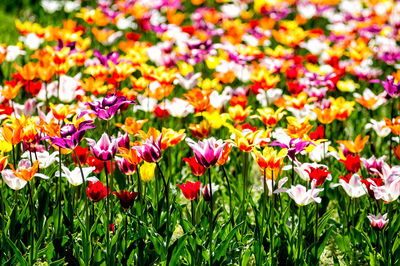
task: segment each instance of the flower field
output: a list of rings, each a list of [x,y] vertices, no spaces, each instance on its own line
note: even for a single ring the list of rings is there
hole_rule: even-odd
[[[400,265],[400,113],[400,2],[368,0],[143,0],[54,1],[4,0],[0,7],[0,265]]]

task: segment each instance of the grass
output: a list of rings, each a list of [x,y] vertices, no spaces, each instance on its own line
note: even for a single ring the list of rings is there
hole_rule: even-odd
[[[15,26],[15,19],[17,19],[17,17],[15,14],[4,11],[6,10],[0,9],[0,43],[4,43],[8,45],[15,45],[18,41],[19,32],[18,31]]]

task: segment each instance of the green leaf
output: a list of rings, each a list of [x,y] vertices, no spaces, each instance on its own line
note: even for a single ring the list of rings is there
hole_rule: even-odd
[[[214,253],[214,257],[217,262],[221,257],[226,255],[227,251],[227,250],[232,239],[236,232],[241,226],[243,222],[241,222],[233,228],[227,236],[222,242],[216,249]]]
[[[331,233],[333,229],[333,227],[331,227],[322,235],[323,239],[319,244],[317,252],[318,257],[319,259],[324,250]]]
[[[175,246],[175,247],[172,254],[169,265],[175,265],[179,264],[179,259],[182,254],[182,250],[188,242],[186,240],[188,236],[186,235],[175,241],[179,243]]]
[[[4,235],[5,238],[8,244],[12,249],[14,253],[14,255],[21,265],[28,265],[28,264],[24,258],[21,252],[8,237]]]

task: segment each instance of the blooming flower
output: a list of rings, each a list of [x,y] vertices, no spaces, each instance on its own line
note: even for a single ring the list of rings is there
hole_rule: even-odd
[[[372,228],[377,231],[382,231],[389,221],[389,219],[387,219],[387,213],[383,215],[380,214],[380,213],[376,216],[375,216],[370,213],[369,214],[367,217],[370,221]]]
[[[352,173],[356,173],[361,168],[361,164],[360,157],[358,154],[354,155],[348,154],[344,160],[342,159],[338,160],[341,162],[343,162],[347,170]]]
[[[37,170],[38,170],[39,162],[37,161],[36,160],[33,164],[33,166],[30,161],[25,159],[22,159],[19,163],[17,169],[14,169],[13,165],[10,164],[11,169],[15,175],[16,176],[23,180],[28,181],[30,181],[35,175],[39,175],[40,174],[36,174]],[[42,177],[46,177],[44,175],[40,175]]]
[[[366,143],[369,139],[369,136],[367,136],[362,139],[361,138],[361,134],[359,134],[354,141],[337,141],[337,143],[342,144],[351,152],[354,153],[358,153],[362,151],[363,150]]]
[[[400,93],[400,83],[395,83],[395,79],[392,75],[388,75],[385,81],[376,80],[372,80],[369,82],[376,83],[381,83],[383,86],[385,90],[390,97],[395,98],[399,97]]]
[[[206,201],[210,201],[211,199],[210,188],[210,184],[206,184],[202,190],[203,195],[203,199]],[[214,195],[215,192],[218,191],[219,187],[220,186],[213,183],[212,184],[212,194]]]
[[[330,174],[330,172],[325,168],[319,169],[321,168],[308,167],[310,168],[305,170],[309,175],[311,181],[313,185],[318,187],[319,186],[323,185],[323,184]]]
[[[127,99],[123,96],[118,96],[114,93],[107,95],[104,99],[100,101],[96,101],[92,103],[88,102],[87,104],[90,108],[92,110],[85,113],[91,113],[95,114],[98,118],[105,120],[109,120],[115,116],[118,110],[119,110],[126,104],[134,104],[134,101],[129,100]]]
[[[40,169],[44,169],[52,165],[56,160],[57,162],[59,158],[57,157],[58,153],[59,152],[54,152],[51,154],[50,155],[48,151],[44,151],[40,152],[37,152],[33,155],[36,160],[38,160],[39,166]],[[23,154],[22,154],[21,158],[28,159],[29,159],[29,151],[27,151]]]
[[[318,197],[319,193],[325,189],[321,189],[315,188],[307,190],[303,185],[299,184],[295,186],[291,186],[291,188],[285,192],[289,193],[288,194],[298,205],[303,206],[307,205],[313,202],[320,203],[322,198]]]
[[[11,189],[15,190],[19,190],[23,188],[27,183],[28,182],[18,177],[12,170],[8,169],[5,169],[1,171],[1,173],[3,180]]]
[[[153,163],[158,162],[161,158],[162,154],[161,147],[162,134],[160,134],[155,143],[153,136],[151,136],[141,146],[137,146],[133,147],[138,152],[140,157],[145,161],[149,163]]]
[[[362,196],[366,194],[366,190],[364,186],[361,181],[361,177],[357,174],[349,174],[345,177],[340,177],[339,184],[332,184],[331,186],[333,187],[342,186],[342,187],[348,195],[352,198],[357,198]]]
[[[140,176],[142,181],[147,183],[151,181],[152,180],[154,176],[154,172],[156,167],[156,164],[154,163],[149,163],[145,161],[141,167],[140,168]]]
[[[198,143],[194,142],[192,139],[188,138],[186,140],[189,146],[193,149],[195,156],[196,159],[199,164],[206,168],[208,168],[216,164],[222,154],[222,152],[226,144],[221,141],[223,140],[218,140],[218,141],[213,137],[209,138],[202,141],[198,141]]]
[[[113,194],[117,196],[121,205],[121,207],[125,210],[126,210],[130,209],[133,205],[138,194],[137,192],[130,192],[121,190],[120,193],[116,192],[113,192]]]
[[[198,163],[194,155],[193,157],[187,158],[183,158],[183,162],[184,161],[188,163],[193,174],[193,175],[198,176],[203,176],[207,168],[203,167],[202,165]]]
[[[102,136],[98,142],[96,144],[96,141],[92,139],[86,138],[90,147],[90,149],[96,158],[103,161],[107,161],[112,159],[115,155],[118,149],[118,140],[112,137],[110,141],[109,136],[105,133],[103,133]]]
[[[197,198],[201,185],[200,181],[195,182],[195,183],[188,181],[187,180],[186,184],[177,184],[177,187],[179,187],[184,195],[188,200],[193,200]]]
[[[377,121],[373,119],[370,119],[370,123],[368,123],[365,125],[365,129],[367,130],[369,129],[373,129],[379,137],[383,138],[389,135],[391,131],[391,129],[390,128],[386,126],[386,124],[385,120]]]
[[[278,141],[274,141],[268,144],[271,146],[279,146],[283,149],[287,149],[287,154],[291,160],[296,160],[295,155],[303,150],[310,145],[316,145],[310,141],[303,141],[299,138],[295,138],[290,140],[289,145],[287,145]]]
[[[64,149],[74,149],[78,146],[84,135],[86,130],[91,129],[96,127],[92,123],[91,125],[92,121],[83,121],[78,125],[77,129],[74,124],[67,124],[60,128],[60,137],[49,137],[50,141],[51,139],[52,144]]]
[[[86,188],[87,194],[90,200],[94,201],[92,202],[97,202],[103,199],[108,196],[109,193],[110,195],[110,188],[107,192],[107,189],[100,181],[94,182],[89,181],[89,186]]]
[[[62,169],[61,176],[66,178],[68,182],[74,186],[78,186],[82,184],[84,180],[88,180],[88,177],[95,169],[95,167],[86,167],[82,168],[83,177],[83,181],[82,178],[81,172],[79,167],[75,167],[71,172],[66,166],[62,165],[61,167]],[[53,175],[58,176],[60,175],[59,171],[58,171]],[[89,180],[93,181],[94,180],[98,178],[94,179],[89,179]]]

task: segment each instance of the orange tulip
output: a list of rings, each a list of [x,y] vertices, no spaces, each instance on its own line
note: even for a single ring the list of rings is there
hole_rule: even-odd
[[[21,75],[24,80],[31,81],[36,78],[36,72],[37,66],[35,63],[29,62],[31,63],[27,63],[24,67],[18,66],[20,65],[15,64],[15,68],[20,75]]]
[[[143,126],[148,120],[149,119],[141,120],[137,120],[137,122],[134,118],[130,117],[127,117],[125,120],[125,124],[117,123],[116,122],[115,126],[119,127],[126,132],[133,135],[139,132]]]
[[[342,144],[351,152],[354,153],[359,153],[363,150],[366,143],[369,139],[369,136],[363,137],[365,138],[361,139],[361,134],[359,134],[354,141],[355,142],[349,141],[345,141],[347,140],[341,141],[337,141],[337,143]]]
[[[129,149],[123,148],[119,148],[121,152],[122,153],[118,155],[120,155],[124,158],[130,163],[134,165],[139,165],[142,160],[141,158],[135,149],[132,148],[128,150]]]
[[[225,145],[224,149],[220,158],[217,162],[216,164],[219,165],[224,165],[227,161],[229,157],[229,155],[231,151],[233,146],[229,144]]]
[[[18,83],[14,81],[6,81],[5,80],[3,89],[1,92],[5,99],[10,100],[14,99],[17,96],[22,85],[21,83]]]
[[[393,122],[389,119],[385,118],[384,119],[386,123],[386,127],[390,128],[392,133],[396,135],[400,135],[400,116],[396,118],[395,118]]]
[[[164,150],[168,147],[174,146],[176,145],[185,138],[186,134],[184,133],[185,129],[182,129],[177,132],[170,128],[163,128],[162,131],[161,149]]]
[[[74,113],[76,108],[75,107],[71,108],[70,107],[69,105],[59,104],[55,105],[51,103],[50,102],[50,107],[52,112],[54,116],[57,120],[61,121],[65,120],[68,116],[73,114]]]
[[[300,121],[298,120],[294,117],[287,117],[288,124],[287,126],[286,133],[292,138],[304,138],[304,137],[313,127],[309,122],[309,117],[306,117],[304,120]]]
[[[196,112],[201,112],[207,110],[208,107],[210,103],[209,96],[211,92],[209,92],[202,90],[198,88],[194,88],[184,95],[189,102],[195,109]]]
[[[31,180],[36,173],[38,169],[39,163],[37,160],[34,162],[32,166],[31,167],[31,163],[27,160],[22,160],[19,164],[18,168],[15,170],[13,166],[14,165],[9,164],[10,167],[16,176],[23,180],[27,181],[28,182]]]
[[[20,121],[16,120],[15,123],[11,124],[4,124],[2,130],[2,134],[4,138],[5,141],[12,145],[16,145],[21,142],[23,137],[23,133],[24,125],[21,124]]]
[[[320,108],[314,108],[313,110],[316,114],[319,122],[324,124],[328,124],[332,123],[335,119],[338,112],[338,109],[332,106],[330,108],[326,108],[321,110]]]

